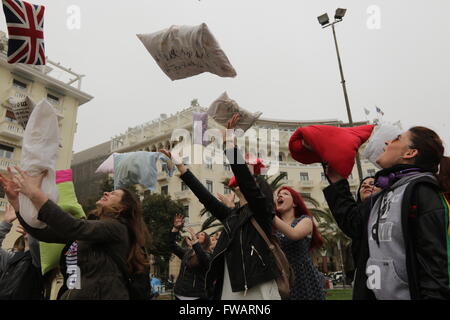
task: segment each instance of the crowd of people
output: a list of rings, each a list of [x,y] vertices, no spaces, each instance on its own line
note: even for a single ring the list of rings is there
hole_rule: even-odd
[[[234,139],[226,139],[224,151],[234,175],[231,194],[214,196],[183,163],[179,157],[168,150],[161,150],[178,169],[181,179],[210,213],[222,223],[223,230],[218,237],[186,228],[188,235],[180,246],[177,240],[184,227],[183,215],[175,215],[172,227],[168,226],[167,240],[173,253],[181,260],[180,270],[173,290],[177,300],[325,300],[324,278],[312,262],[311,252],[320,248],[324,242],[313,217],[299,192],[288,186],[284,186],[274,192],[261,174],[258,162],[250,161],[235,144]],[[353,299],[405,300],[416,299],[450,299],[450,235],[448,202],[450,189],[450,159],[444,156],[443,142],[435,132],[423,127],[414,127],[385,144],[384,151],[377,161],[382,170],[362,181],[355,200],[352,195],[348,181],[325,163],[324,171],[330,185],[323,190],[328,205],[339,227],[352,241],[352,254],[355,264],[353,283]],[[11,228],[11,222],[18,218],[25,235],[15,246],[13,252],[0,251],[0,299],[40,298],[30,290],[27,295],[9,294],[1,285],[8,279],[7,274],[22,270],[18,266],[11,268],[17,256],[27,254],[33,268],[39,270],[39,259],[32,247],[34,241],[66,244],[61,260],[61,269],[67,280],[59,295],[59,299],[125,299],[146,298],[145,294],[139,294],[139,281],[149,281],[148,258],[144,249],[148,231],[144,223],[140,201],[130,190],[122,189],[106,192],[96,203],[97,209],[85,219],[75,219],[50,200],[39,188],[43,175],[32,177],[17,167],[17,174],[0,175],[0,180],[11,206],[0,226],[0,242]],[[32,228],[22,218],[18,199],[19,193],[29,198],[38,210],[38,219],[47,224],[43,229]],[[260,230],[273,242],[280,246],[289,264],[288,271],[291,277],[289,298],[281,295],[280,280],[286,277],[286,268],[281,268],[273,249],[261,235]],[[240,118],[236,113],[228,122],[227,130],[234,130]],[[70,266],[78,266],[80,273],[66,272]],[[141,292],[148,289],[143,284]]]

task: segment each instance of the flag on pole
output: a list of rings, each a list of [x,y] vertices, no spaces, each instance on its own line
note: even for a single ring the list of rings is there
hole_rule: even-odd
[[[382,115],[383,117],[384,115],[384,113],[380,108],[376,107],[376,112]]]

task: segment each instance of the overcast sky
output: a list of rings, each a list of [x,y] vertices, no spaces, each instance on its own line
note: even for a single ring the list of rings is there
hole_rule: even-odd
[[[174,113],[188,106],[193,98],[197,98],[202,106],[208,107],[224,90],[244,108],[264,112],[263,117],[296,120],[333,119],[347,120],[345,105],[331,29],[321,29],[316,17],[327,11],[332,18],[337,7],[348,8],[344,21],[336,25],[337,33],[352,112],[354,120],[366,120],[363,108],[371,109],[370,119],[375,117],[375,106],[379,106],[385,114],[384,120],[391,121],[401,120],[405,128],[415,125],[424,125],[437,130],[450,150],[449,112],[450,98],[450,2],[446,0],[340,0],[309,1],[287,0],[273,1],[259,0],[128,0],[124,1],[88,0],[33,0],[34,3],[46,5],[45,25],[46,53],[49,58],[86,75],[82,89],[95,97],[92,101],[82,106],[77,114],[78,129],[74,143],[74,151],[80,151],[106,141],[132,127],[156,118],[162,113]],[[186,79],[172,82],[159,68],[156,63],[137,38],[136,33],[151,33],[174,25],[197,25],[206,22],[239,75],[235,78],[223,78],[207,73]],[[68,9],[72,4],[81,8],[81,28],[72,30],[67,27]],[[374,11],[367,12],[373,6],[380,11],[379,22]],[[7,30],[3,17],[0,21],[0,29]]]

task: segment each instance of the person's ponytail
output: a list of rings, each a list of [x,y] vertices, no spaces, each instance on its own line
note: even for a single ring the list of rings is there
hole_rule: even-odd
[[[450,157],[447,157],[443,156],[440,162],[440,168],[438,174],[437,173],[438,180],[443,191],[449,194],[450,190]]]

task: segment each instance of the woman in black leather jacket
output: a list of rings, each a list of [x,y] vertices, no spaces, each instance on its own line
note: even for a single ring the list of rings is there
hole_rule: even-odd
[[[448,208],[445,204],[442,192],[450,191],[450,159],[444,156],[444,149],[441,139],[434,131],[423,127],[413,127],[393,140],[385,143],[386,147],[376,162],[384,169],[376,174],[376,185],[383,190],[358,205],[351,195],[348,182],[329,167],[326,173],[331,183],[324,191],[327,202],[340,228],[353,240],[359,242],[361,246],[359,253],[353,295],[354,299],[404,300],[415,299],[450,299],[449,274],[449,256]]]
[[[206,277],[205,291],[213,291],[212,298],[226,300],[230,299],[273,300],[279,300],[280,297],[275,279],[280,275],[272,254],[264,240],[253,226],[250,220],[253,216],[269,237],[272,231],[272,221],[275,215],[273,204],[273,194],[271,188],[261,176],[255,179],[247,166],[240,151],[230,142],[225,153],[238,183],[237,194],[241,196],[241,206],[233,209],[227,206],[214,197],[192,173],[182,163],[179,159],[174,159],[168,151],[160,150],[174,160],[177,167],[181,174],[181,178],[210,213],[219,219],[225,228],[217,242]],[[236,115],[229,124],[229,129],[233,129],[239,119]]]

